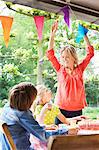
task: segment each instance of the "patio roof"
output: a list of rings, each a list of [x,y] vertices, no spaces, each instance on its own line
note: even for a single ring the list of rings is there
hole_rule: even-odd
[[[72,10],[71,17],[76,16],[77,19],[84,20],[89,22],[93,22],[97,24],[99,24],[99,0],[3,0],[6,1],[11,2],[15,4],[18,4],[26,6],[33,8],[40,9],[46,11],[55,13],[59,12],[62,7],[63,7],[68,3],[73,11]]]

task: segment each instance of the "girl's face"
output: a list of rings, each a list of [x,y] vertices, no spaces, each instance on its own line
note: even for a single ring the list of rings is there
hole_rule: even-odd
[[[47,89],[46,88],[46,92],[45,90],[42,98],[43,102],[43,104],[44,104],[48,103],[48,101],[49,103],[52,98],[52,94],[51,90]]]
[[[66,53],[68,52],[64,50],[61,55],[61,57],[63,64],[64,67],[67,68],[73,69],[74,67],[74,61],[75,61],[73,56],[69,53]]]

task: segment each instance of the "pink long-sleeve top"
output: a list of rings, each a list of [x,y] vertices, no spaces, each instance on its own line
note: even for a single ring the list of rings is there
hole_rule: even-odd
[[[83,73],[88,64],[89,64],[90,60],[94,55],[94,50],[93,46],[88,46],[87,49],[87,54],[84,60],[74,69],[72,74],[71,75],[66,72],[65,68],[61,65],[57,59],[54,54],[54,50],[52,49],[47,51],[47,53],[46,53],[48,58],[51,62],[53,66],[57,73],[58,82],[57,93],[56,91],[55,103],[60,107],[58,108],[70,111],[75,111],[83,109],[87,104],[86,100],[85,91],[83,80]]]

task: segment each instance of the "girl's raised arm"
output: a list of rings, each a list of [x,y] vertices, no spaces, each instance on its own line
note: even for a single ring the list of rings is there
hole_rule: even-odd
[[[57,59],[54,54],[54,49],[53,51],[54,47],[54,39],[56,31],[58,27],[58,21],[57,21],[52,25],[51,32],[51,33],[49,41],[48,50],[46,54],[46,55],[51,62],[55,70],[58,71],[60,68],[60,64],[58,60]]]
[[[55,34],[57,30],[58,26],[58,21],[54,21],[56,22],[52,25],[51,31],[51,35],[50,36],[48,48],[49,50],[54,48],[54,40]]]
[[[91,46],[90,42],[86,34],[84,37],[84,41],[85,40],[87,47],[87,55],[83,61],[79,64],[79,66],[82,71],[83,72],[86,68],[88,64],[89,64],[91,59],[94,55],[94,50],[93,46]]]
[[[91,46],[90,42],[87,35],[85,35],[84,38],[85,41],[87,46]]]

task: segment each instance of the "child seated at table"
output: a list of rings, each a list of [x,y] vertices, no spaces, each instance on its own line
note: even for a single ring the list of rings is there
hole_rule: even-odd
[[[29,110],[32,104],[35,99],[37,94],[37,90],[33,85],[32,83],[27,82],[23,82],[16,85],[10,90],[9,97],[9,101],[4,107],[2,112],[0,116],[0,122],[5,123],[6,123],[14,141],[17,150],[34,150],[34,147],[31,147],[30,138],[30,133],[45,143],[47,143],[47,140],[49,136],[48,132],[46,132],[45,127],[41,127],[38,123],[34,118],[31,111]],[[0,134],[0,149],[5,150],[8,148],[6,140],[7,141],[3,133],[1,131]]]
[[[77,134],[78,130],[78,128],[74,127],[73,128],[69,127],[67,127],[69,124],[70,126],[70,121],[65,117],[64,117],[57,106],[53,103],[52,104],[51,98],[52,100],[52,94],[51,90],[50,90],[46,87],[43,85],[39,85],[35,88],[37,88],[37,96],[31,108],[31,110],[33,113],[34,117],[38,122],[40,124],[45,125],[46,129],[46,130],[50,130],[50,134],[55,135],[65,134],[64,133],[64,131],[68,129],[67,134],[73,134],[73,135]],[[30,137],[32,138],[30,138],[33,144],[34,141],[34,143],[35,149],[38,150],[47,150],[46,146],[41,142],[33,136]],[[67,126],[61,126],[61,125],[59,126],[55,125],[55,117],[58,117],[61,121],[62,122],[67,125]]]
[[[9,97],[9,101],[4,107],[2,112],[0,116],[0,123],[6,123],[11,134],[13,139],[16,146],[16,149],[21,150],[33,150],[35,149],[33,143],[30,142],[30,134],[34,136],[45,144],[42,145],[46,146],[49,136],[56,135],[57,135],[58,132],[52,133],[48,131],[46,131],[44,125],[43,127],[39,125],[39,123],[35,120],[31,111],[30,112],[30,108],[32,104],[35,99],[37,94],[37,90],[33,85],[32,83],[27,82],[23,82],[16,85],[10,90]],[[9,149],[8,144],[7,146],[7,141],[3,133],[1,131],[0,134],[0,149],[5,150]],[[61,133],[61,132],[58,134],[67,134],[68,130],[69,129],[65,130]]]
[[[41,124],[50,125],[55,124],[55,119],[57,116],[59,120],[63,123],[69,125],[70,123],[68,119],[61,113],[59,109],[56,105],[52,103],[51,98],[52,100],[52,94],[51,90],[50,90],[46,87],[43,85],[39,85],[35,88],[37,88],[37,97],[33,104],[32,108],[31,108],[33,112],[34,116],[39,123]]]

